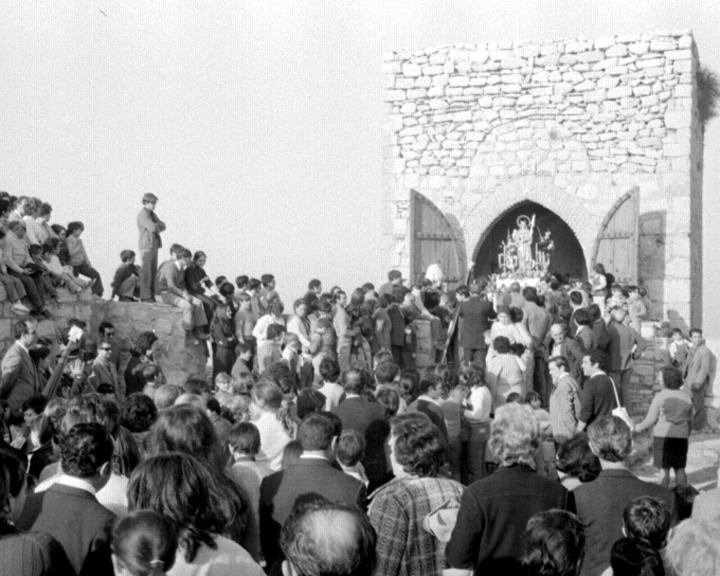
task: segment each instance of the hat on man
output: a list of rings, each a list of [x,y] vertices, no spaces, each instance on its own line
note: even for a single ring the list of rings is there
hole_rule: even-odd
[[[151,193],[145,193],[142,198],[142,202],[143,204],[148,203],[157,203],[158,201],[158,197]]]

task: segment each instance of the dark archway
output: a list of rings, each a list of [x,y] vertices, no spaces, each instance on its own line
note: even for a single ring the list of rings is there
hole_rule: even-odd
[[[498,256],[502,242],[507,239],[508,232],[517,227],[516,220],[521,215],[536,216],[536,224],[542,232],[549,230],[555,245],[555,250],[551,256],[550,271],[554,273],[567,274],[587,280],[587,267],[582,248],[575,234],[565,221],[554,212],[535,202],[525,201],[514,206],[498,217],[487,232],[483,234],[473,256],[475,277],[485,277],[498,271]]]

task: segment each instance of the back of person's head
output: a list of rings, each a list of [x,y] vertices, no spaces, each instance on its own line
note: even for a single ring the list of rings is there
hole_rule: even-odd
[[[261,380],[252,389],[251,394],[253,401],[265,410],[276,411],[280,409],[284,398],[282,390],[277,383],[267,380]]]
[[[582,304],[583,300],[583,296],[581,291],[577,290],[572,290],[569,294],[569,298],[571,303],[576,306],[580,306]]]
[[[286,470],[297,463],[303,453],[303,447],[299,440],[295,439],[288,443],[285,447],[283,453],[281,465],[282,470]]]
[[[335,454],[338,461],[345,467],[353,467],[364,458],[366,444],[363,436],[356,430],[351,429],[342,432],[337,442]]]
[[[297,576],[365,576],[373,573],[376,559],[376,534],[367,516],[358,509],[344,504],[316,501],[299,508],[285,523],[281,532],[280,545],[285,557]],[[286,573],[293,573],[291,569]]]
[[[700,493],[696,488],[688,484],[689,485],[676,485],[671,489],[674,494],[677,507],[677,520],[681,521],[691,517],[693,513],[694,500]]]
[[[323,451],[327,450],[331,447],[333,439],[338,437],[342,433],[341,423],[339,428],[336,420],[327,413],[323,412],[317,412],[306,417],[301,423],[298,429],[297,438],[301,444],[304,451]]]
[[[105,465],[110,466],[114,448],[112,439],[103,426],[97,423],[77,424],[61,437],[60,449],[63,473],[79,478],[91,478],[100,473],[100,469]]]
[[[632,447],[632,434],[627,424],[621,419],[615,416],[605,416],[593,422],[588,429],[588,435],[593,452],[602,460],[615,463],[622,462],[630,454]]]
[[[378,384],[389,384],[393,382],[398,375],[400,370],[396,363],[390,360],[386,360],[376,365],[374,372],[375,378]]]
[[[541,401],[542,399],[539,393],[535,391],[530,391],[525,394],[525,395],[524,399],[525,403],[529,404],[534,401]]]
[[[479,365],[470,366],[461,379],[470,388],[486,386],[486,372],[484,367]]]
[[[167,517],[174,523],[178,531],[178,538],[187,562],[193,561],[200,546],[204,544],[214,549],[216,536],[222,534],[238,512],[241,504],[228,497],[228,492],[223,488],[221,474],[215,473],[199,460],[187,454],[175,452],[153,456],[141,463],[132,474],[127,489],[129,511],[148,509]]]
[[[201,396],[206,395],[210,393],[210,385],[204,379],[194,378],[188,378],[183,385],[183,388],[186,393],[195,394]]]
[[[683,384],[683,376],[680,370],[672,366],[666,366],[661,369],[662,382],[665,388],[673,390],[676,390],[681,388]]]
[[[233,426],[228,436],[228,443],[234,451],[253,457],[259,453],[261,445],[261,440],[259,431],[256,425],[250,422],[240,422]]]
[[[123,263],[127,262],[134,258],[135,258],[136,255],[134,251],[130,250],[122,250],[120,254],[120,258]]]
[[[528,405],[511,402],[499,407],[495,413],[495,418],[492,423],[489,444],[491,449],[503,466],[509,466],[517,464],[534,465],[535,454],[540,444],[540,436],[538,423],[533,410]]]
[[[154,401],[159,411],[166,410],[172,407],[177,399],[180,395],[181,391],[179,387],[173,384],[165,384],[160,386],[155,393]]]
[[[510,309],[509,313],[512,323],[518,323],[522,321],[524,316],[524,311],[520,308],[513,305]]]
[[[148,455],[156,455],[171,452],[181,452],[193,456],[218,469],[222,468],[222,450],[214,427],[209,417],[202,409],[189,405],[175,406],[160,414],[157,420],[151,429],[147,439]]]
[[[391,422],[391,436],[394,442],[392,453],[397,462],[407,474],[420,477],[436,477],[445,463],[446,451],[445,442],[439,429],[423,413],[407,413],[396,417]]]
[[[675,526],[665,551],[665,558],[667,563],[675,572],[676,576],[717,576],[720,572],[720,523],[714,520],[690,518]]]
[[[575,312],[574,317],[575,322],[580,326],[591,326],[594,321],[592,314],[588,309],[584,308],[580,308]]]
[[[537,290],[535,287],[528,286],[523,289],[522,293],[525,300],[529,302],[537,302],[538,295]]]
[[[67,407],[66,413],[63,419],[62,428],[63,432],[69,431],[74,425],[82,423],[97,423],[103,426],[110,435],[115,436],[119,429],[121,418],[121,413],[119,404],[115,399],[96,393],[88,393],[72,399]]]
[[[506,354],[510,352],[510,342],[508,338],[504,336],[497,336],[493,341],[493,349],[499,354]]]
[[[207,410],[217,415],[221,415],[221,407],[219,402],[215,397],[211,397],[206,400],[206,406]]]
[[[387,416],[395,416],[399,410],[400,402],[400,397],[397,391],[391,388],[384,387],[378,390],[376,394],[376,401],[385,408],[385,412]]]
[[[114,438],[114,450],[112,462],[112,469],[115,474],[128,478],[142,459],[142,452],[139,444],[132,432],[122,425],[119,430],[116,438]]]
[[[172,521],[161,514],[150,510],[139,510],[117,521],[113,528],[111,545],[115,573],[120,574],[123,569],[133,576],[162,576],[174,566],[178,541],[176,528]]]
[[[325,395],[317,390],[310,388],[306,388],[301,390],[297,397],[296,402],[297,416],[299,420],[302,420],[311,414],[319,411],[323,409],[325,405],[326,399]]]
[[[556,466],[559,471],[571,477],[577,478],[583,483],[592,481],[597,478],[602,469],[599,459],[591,450],[587,436],[583,433],[579,433],[566,441],[558,445],[556,456]]]
[[[534,514],[528,521],[525,534],[525,549],[521,562],[526,575],[551,576],[576,576],[582,563],[585,540],[585,528],[583,523],[575,514],[563,510],[553,509]]]
[[[614,576],[665,576],[665,571],[661,555],[658,550],[649,544],[644,538],[625,537],[616,541],[612,546],[610,562]]]
[[[357,394],[362,394],[365,388],[365,378],[361,371],[356,369],[350,369],[342,373],[341,379],[343,388],[346,393]]]
[[[138,357],[146,354],[158,340],[157,335],[151,331],[146,331],[141,333],[140,333],[133,343],[133,346],[130,353]]]
[[[432,375],[428,374],[419,382],[417,390],[419,395],[424,395],[428,394],[432,390],[433,390],[438,386],[438,382],[436,378]]]
[[[340,373],[340,368],[338,362],[332,358],[326,357],[322,359],[319,368],[320,376],[324,382],[337,383]]]
[[[623,512],[623,521],[627,537],[645,539],[654,549],[659,550],[665,547],[672,517],[671,513],[666,504],[658,499],[646,496],[633,499],[625,508]]]
[[[269,325],[266,332],[267,341],[272,341],[279,337],[283,335],[285,331],[285,327],[282,324],[274,323]]]
[[[153,400],[145,394],[139,393],[134,393],[126,398],[122,418],[122,425],[126,427],[130,432],[141,433],[148,431],[154,423],[157,418],[158,410]]]
[[[150,363],[145,366],[142,370],[142,374],[143,378],[146,383],[155,383],[162,374],[162,370],[160,366],[154,363]]]

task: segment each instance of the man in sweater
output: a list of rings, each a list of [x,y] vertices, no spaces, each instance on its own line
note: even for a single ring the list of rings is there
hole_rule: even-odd
[[[140,296],[142,301],[153,302],[156,288],[155,284],[158,262],[158,250],[163,245],[159,234],[166,229],[166,225],[159,219],[155,212],[155,207],[159,198],[151,193],[146,193],[142,199],[143,207],[137,216],[137,224],[139,232],[139,250],[142,261],[139,281],[140,287]]]
[[[586,380],[580,393],[580,399],[582,407],[576,431],[581,432],[595,420],[611,415],[612,411],[617,405],[613,382],[607,374],[610,364],[609,356],[601,350],[595,350],[584,357],[582,367]]]

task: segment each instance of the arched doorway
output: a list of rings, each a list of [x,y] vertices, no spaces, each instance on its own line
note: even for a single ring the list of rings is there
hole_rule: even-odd
[[[529,201],[524,201],[512,207],[498,217],[488,229],[482,235],[473,255],[474,269],[474,277],[484,277],[498,272],[498,259],[501,243],[507,239],[508,233],[517,228],[517,218],[522,215],[536,216],[536,224],[543,234],[548,230],[554,243],[554,251],[550,257],[550,272],[577,276],[585,280],[587,279],[587,266],[582,248],[575,234],[568,224],[553,211],[535,202]]]

